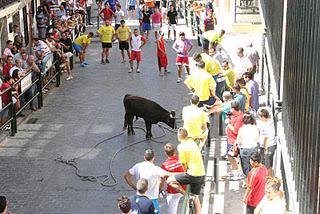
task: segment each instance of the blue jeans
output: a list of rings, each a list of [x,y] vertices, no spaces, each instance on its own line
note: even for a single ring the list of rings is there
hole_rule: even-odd
[[[256,152],[257,152],[257,147],[252,147],[254,148],[240,148],[240,155],[241,165],[243,173],[247,176],[250,170],[251,170],[250,159],[251,155]]]

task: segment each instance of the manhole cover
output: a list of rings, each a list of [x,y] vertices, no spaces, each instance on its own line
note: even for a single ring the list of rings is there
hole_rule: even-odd
[[[26,123],[27,124],[35,124],[37,122],[38,118],[31,118],[27,120]]]

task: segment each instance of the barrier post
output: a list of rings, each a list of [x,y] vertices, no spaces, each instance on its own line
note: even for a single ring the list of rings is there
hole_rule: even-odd
[[[214,160],[214,172],[215,188],[215,193],[218,194],[219,194],[219,182],[218,184],[219,176],[219,161],[217,157],[215,157]]]
[[[60,63],[58,63],[58,60],[55,60],[54,64],[56,72],[56,87],[59,87],[60,86],[60,82],[61,78],[60,79],[61,72]]]
[[[15,110],[15,104],[13,103],[12,94],[12,89],[10,89],[10,106],[9,110],[10,114],[9,114],[12,119],[10,123],[10,136],[14,136],[16,132],[16,127],[15,129],[16,122],[14,117],[13,119],[13,113]]]
[[[38,75],[37,90],[39,91],[38,102],[38,110],[39,108],[40,110],[43,105],[43,97],[42,88],[43,80],[43,76],[40,72]]]

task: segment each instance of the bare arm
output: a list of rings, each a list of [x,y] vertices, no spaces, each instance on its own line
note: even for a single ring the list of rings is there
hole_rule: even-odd
[[[129,171],[127,171],[124,176],[124,178],[129,186],[133,188],[135,191],[136,189],[136,185],[133,180],[133,175],[131,175]]]

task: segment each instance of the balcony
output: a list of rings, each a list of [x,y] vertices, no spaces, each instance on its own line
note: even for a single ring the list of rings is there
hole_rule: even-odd
[[[14,3],[18,3],[21,1],[19,0],[0,0],[0,8],[4,8]]]

